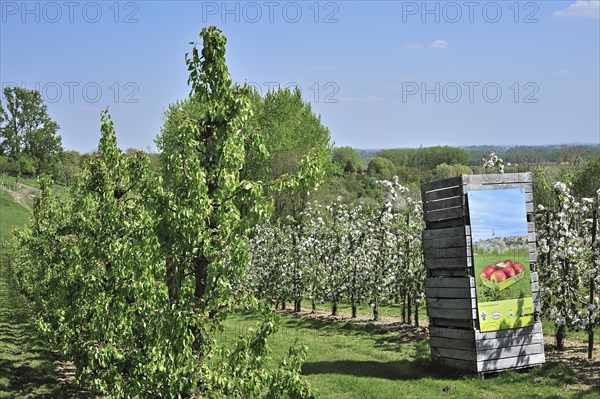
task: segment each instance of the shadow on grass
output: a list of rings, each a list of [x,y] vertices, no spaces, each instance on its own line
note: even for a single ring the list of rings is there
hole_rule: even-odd
[[[383,362],[371,361],[340,360],[336,361],[306,362],[302,367],[302,375],[327,374],[345,375],[357,377],[378,378],[390,380],[416,380],[426,378],[441,379],[448,380],[446,379],[458,378],[465,374],[459,371],[454,371],[442,370],[427,359],[417,359],[413,360],[403,360]]]

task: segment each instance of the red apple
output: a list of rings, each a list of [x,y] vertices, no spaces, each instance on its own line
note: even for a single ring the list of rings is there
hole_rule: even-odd
[[[507,278],[511,278],[511,277],[515,276],[516,273],[513,267],[512,266],[508,266],[504,268],[503,271],[507,277]]]
[[[495,267],[493,266],[486,266],[488,267],[484,268],[480,275],[481,278],[489,280],[492,273],[496,271]]]
[[[516,274],[520,274],[524,271],[524,267],[519,263],[514,263],[513,266],[512,266],[516,273]]]
[[[497,270],[491,275],[490,280],[495,283],[499,283],[503,281],[507,278],[505,273],[501,270]]]
[[[506,259],[508,260],[504,260],[503,263],[504,263],[508,266],[512,266],[513,264],[512,260]]]

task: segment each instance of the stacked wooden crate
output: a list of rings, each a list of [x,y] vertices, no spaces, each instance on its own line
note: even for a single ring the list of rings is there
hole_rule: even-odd
[[[430,321],[430,346],[433,360],[452,367],[478,372],[490,372],[511,368],[521,368],[543,363],[545,359],[544,354],[542,327],[539,317],[539,292],[533,211],[532,174],[528,173],[508,174],[466,175],[424,184],[421,187],[426,228],[423,234],[424,261],[428,276],[425,283],[427,310]],[[479,327],[471,241],[467,192],[478,190],[507,189],[520,188],[525,190],[528,231],[528,239],[535,324],[529,327],[481,333]]]

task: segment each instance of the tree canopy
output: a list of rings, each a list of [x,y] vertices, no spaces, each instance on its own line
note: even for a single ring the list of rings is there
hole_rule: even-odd
[[[4,87],[2,100],[0,100],[0,156],[6,156],[13,163],[16,174],[35,175],[48,174],[56,175],[60,172],[62,151],[61,138],[57,133],[59,129],[59,125],[49,117],[46,106],[39,92],[15,86],[13,87]]]

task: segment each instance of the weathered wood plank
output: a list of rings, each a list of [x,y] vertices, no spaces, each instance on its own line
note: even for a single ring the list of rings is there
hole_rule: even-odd
[[[499,184],[522,183],[529,183],[533,182],[533,178],[532,173],[528,172],[526,173],[522,173],[486,174],[468,175],[464,175],[462,180],[464,184],[468,185],[475,184]]]
[[[472,267],[472,261],[471,257],[463,256],[461,257],[457,257],[441,259],[427,258],[424,259],[424,264],[426,268],[433,269],[438,269],[442,268],[444,269],[461,268]]]
[[[448,248],[441,248],[423,249],[424,257],[428,259],[438,259],[459,258],[463,258],[467,256],[466,246],[462,247]]]
[[[466,329],[448,328],[431,326],[429,330],[430,337],[434,337],[454,339],[472,342],[474,347],[475,337],[475,330]]]
[[[423,204],[423,208],[424,212],[428,212],[443,209],[449,208],[460,207],[464,206],[465,204],[464,196],[460,195],[462,196],[451,197],[440,200],[425,202]]]
[[[467,268],[463,268],[443,269],[444,268],[436,269],[427,269],[428,277],[465,277],[470,276],[469,271],[470,273],[470,268],[466,267]]]
[[[432,222],[445,220],[449,219],[462,218],[466,212],[464,208],[461,206],[459,207],[441,209],[427,212],[426,211],[423,215],[424,220],[428,222]]]
[[[422,235],[423,241],[436,240],[445,238],[464,237],[470,235],[470,226],[459,226],[457,227],[453,227],[438,229],[425,230]]]
[[[525,193],[532,192],[532,188],[530,183],[515,183],[495,184],[489,183],[491,184],[469,184],[464,187],[465,192],[488,190],[505,189],[523,189]]]
[[[497,371],[512,368],[521,368],[545,363],[545,357],[544,353],[540,353],[527,356],[521,356],[494,360],[480,361],[477,362],[477,372],[486,372]]]
[[[441,348],[458,349],[472,351],[474,347],[474,342],[470,342],[466,340],[456,339],[438,337],[432,336],[434,337],[430,337],[430,348]]]
[[[462,196],[463,194],[463,186],[456,186],[458,187],[453,187],[440,189],[435,191],[429,191],[423,193],[423,202],[427,202],[432,201],[443,199],[451,197]]]
[[[468,298],[476,298],[475,288],[425,288],[425,293],[426,297],[433,298],[447,298],[451,299]]]
[[[438,347],[431,347],[431,355],[440,357],[447,358],[462,360],[476,362],[477,360],[477,356],[474,350],[475,349],[467,350]]]
[[[423,248],[424,250],[444,248],[459,248],[470,247],[470,241],[467,240],[465,236],[460,237],[456,237],[433,239],[423,240]]]
[[[532,326],[506,330],[502,330],[487,332],[482,333],[477,330],[475,332],[475,338],[477,341],[482,340],[498,339],[503,338],[517,337],[521,335],[529,335],[533,334],[542,333],[543,330],[541,321]]]
[[[535,344],[543,344],[543,334],[540,332],[535,334],[519,335],[519,336],[500,338],[494,339],[480,340],[476,341],[475,345],[476,351],[483,351],[502,348],[514,347],[518,347]]]
[[[429,278],[425,279],[425,287],[428,288],[475,288],[475,279],[472,277],[468,277],[466,278]]]
[[[532,271],[531,273],[530,271],[530,277],[532,284],[534,283],[538,283],[539,281],[539,273],[537,272]]]
[[[528,232],[528,243],[537,243],[537,239],[536,234],[535,232]]]
[[[477,306],[475,298],[456,298],[452,299],[448,298],[432,298],[426,297],[426,303],[427,307],[446,309],[473,309]]]
[[[445,328],[469,329],[473,329],[475,324],[473,319],[469,320],[450,319],[436,318],[430,318],[430,326]]]
[[[432,355],[432,362],[434,362],[448,368],[465,370],[475,372],[477,371],[477,363],[472,361],[468,361],[457,359],[446,358]]]
[[[533,203],[534,201],[533,197],[533,193],[531,192],[526,192],[525,195],[526,202]]]
[[[535,233],[535,222],[527,222],[527,226],[528,234],[531,233]]]
[[[426,229],[440,229],[444,228],[464,226],[466,223],[465,217],[459,217],[461,218],[448,219],[436,221],[426,221]]]
[[[513,346],[502,348],[478,351],[477,354],[477,361],[490,361],[494,359],[502,359],[514,357],[524,357],[542,353],[544,353],[544,349],[543,342],[526,345],[518,346]]]
[[[476,319],[477,315],[476,309],[455,309],[439,308],[427,307],[427,312],[428,316],[432,318],[451,319],[456,319],[469,320]]]
[[[426,192],[433,191],[449,187],[458,186],[463,184],[463,176],[457,176],[455,177],[449,178],[435,181],[422,183],[421,186],[422,191]]]

